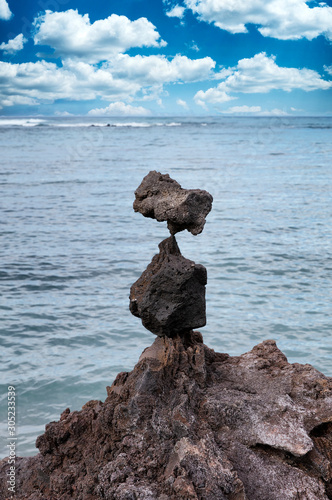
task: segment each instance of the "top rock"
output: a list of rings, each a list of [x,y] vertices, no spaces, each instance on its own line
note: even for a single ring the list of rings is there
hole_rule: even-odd
[[[201,233],[204,227],[205,222],[205,218],[212,208],[213,196],[206,191],[198,189],[182,189],[179,183],[171,178],[168,174],[162,174],[156,171],[151,171],[144,178],[142,182],[135,192],[135,200],[133,206],[135,212],[139,212],[146,217],[154,218],[158,221],[167,221],[167,225],[169,230],[172,235],[186,229],[194,235]]]

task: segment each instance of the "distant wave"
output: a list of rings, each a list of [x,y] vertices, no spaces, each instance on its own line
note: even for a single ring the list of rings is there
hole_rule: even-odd
[[[167,127],[178,127],[183,124],[180,122],[158,122],[150,121],[152,122],[142,121],[133,122],[121,121],[117,122],[87,121],[81,121],[67,120],[63,121],[31,118],[0,118],[0,127],[8,128],[13,127],[30,127],[45,126],[58,128],[103,127],[126,128],[134,128]]]
[[[332,129],[331,117],[324,117],[320,119],[304,117],[291,117],[279,122],[279,120],[270,122],[271,118],[265,117],[207,117],[203,118],[195,117],[169,117],[136,119],[132,121],[128,118],[108,117],[94,118],[75,116],[71,117],[0,117],[0,129],[27,127],[78,128],[100,127],[119,128],[145,128],[168,127],[217,127],[221,129],[228,130],[231,126],[233,129],[240,127],[246,129],[253,123],[256,128],[260,126],[266,128],[267,124],[271,128],[275,127],[288,129],[293,128],[318,129]]]
[[[318,129],[331,129],[332,127],[332,125],[327,125],[329,124],[324,125],[316,124],[318,125],[314,124],[310,124],[312,125],[309,125],[305,128]]]
[[[0,118],[0,127],[33,127],[46,124],[46,120],[42,119],[28,118]]]

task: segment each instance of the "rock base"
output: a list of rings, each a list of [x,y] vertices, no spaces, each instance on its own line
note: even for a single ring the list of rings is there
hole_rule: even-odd
[[[132,372],[119,374],[111,387],[107,388],[108,396],[105,402],[90,401],[79,411],[64,410],[59,421],[48,424],[45,433],[37,439],[38,456],[16,460],[16,499],[43,500],[91,499],[138,500],[187,500],[191,499],[210,500],[332,500],[332,379],[326,377],[309,365],[290,364],[273,341],[267,340],[239,358],[217,353],[205,346],[199,333],[192,332],[183,337],[157,337],[152,346],[146,349]],[[7,459],[0,461],[0,498],[9,498],[6,483]]]

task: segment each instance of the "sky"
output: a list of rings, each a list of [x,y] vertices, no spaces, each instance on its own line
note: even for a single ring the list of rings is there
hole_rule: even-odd
[[[282,115],[332,115],[332,0],[326,2],[298,0],[82,0],[33,0],[26,2],[0,0],[0,116],[50,115],[127,116],[232,115],[259,116]]]

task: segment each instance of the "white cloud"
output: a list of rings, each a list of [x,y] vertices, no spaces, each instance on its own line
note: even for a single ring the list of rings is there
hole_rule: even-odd
[[[140,106],[136,107],[122,102],[115,102],[110,104],[105,108],[93,109],[88,112],[88,115],[95,116],[147,116],[151,114],[149,110],[145,108]]]
[[[8,107],[16,105],[21,105],[25,106],[25,105],[29,106],[38,104],[38,101],[34,99],[31,97],[20,95],[2,95],[0,92],[0,108],[1,110],[4,106]]]
[[[22,35],[24,34],[20,34],[15,37],[15,38],[8,41],[8,43],[2,43],[0,46],[0,50],[4,51],[5,54],[13,54],[18,51],[22,50],[24,45],[27,41],[27,39]]]
[[[184,109],[188,109],[188,105],[187,102],[181,99],[177,99],[176,103],[180,106],[184,108]]]
[[[183,6],[175,5],[172,9],[166,12],[166,15],[169,17],[176,17],[182,19],[184,15],[185,9]]]
[[[326,72],[330,75],[332,75],[332,66],[324,66],[324,68],[325,72]]]
[[[319,89],[326,89],[330,88],[332,83],[322,79],[316,71],[304,68],[302,69],[283,67],[279,67],[275,62],[275,56],[268,56],[263,52],[255,55],[253,58],[246,58],[239,61],[235,70],[221,85],[224,90],[235,92],[256,93],[260,92],[265,93],[275,89],[289,91],[296,89],[301,89],[307,91]]]
[[[99,97],[109,100],[118,100],[133,95],[140,90],[140,86],[134,82],[114,79],[110,73],[101,69],[97,69],[85,63],[69,61],[60,69],[56,64],[43,61],[32,63],[15,64],[0,62],[0,78],[1,82],[0,99],[0,107],[16,104],[20,99],[27,99],[26,104],[36,104],[40,102],[53,102],[58,99],[76,100],[89,100]]]
[[[223,110],[223,114],[252,114],[260,116],[284,116],[288,115],[288,113],[284,111],[279,109],[267,110],[262,110],[261,106],[253,106],[244,105],[240,106],[234,106],[224,111]]]
[[[60,117],[67,117],[74,116],[73,114],[66,111],[57,111],[59,110],[55,111],[54,115]]]
[[[62,66],[43,60],[33,63],[15,64],[0,62],[0,77],[2,85],[0,91],[0,106],[10,106],[17,103],[36,104],[46,102],[53,102],[60,99],[74,101],[100,99],[111,102],[111,107],[105,108],[105,112],[146,113],[145,108],[132,109],[121,101],[129,102],[134,99],[143,101],[154,100],[162,106],[161,96],[165,95],[164,84],[194,82],[212,78],[215,62],[209,57],[194,59],[179,55],[171,58],[162,55],[136,56],[132,57],[122,52],[132,47],[160,47],[165,45],[155,27],[145,17],[132,22],[125,16],[112,15],[106,19],[90,23],[88,15],[81,16],[75,9],[62,12],[47,11],[36,19],[34,39],[35,44],[46,45],[54,49],[54,56],[61,57]],[[13,40],[1,45],[1,49],[13,52],[22,48],[25,41],[22,34]],[[97,112],[103,112],[102,108]]]
[[[207,111],[208,111],[208,108],[205,101],[203,100],[199,100],[201,99],[197,98],[197,94],[194,99],[195,99],[195,103],[203,108]]]
[[[195,102],[201,106],[206,108],[206,103],[216,104],[220,104],[235,99],[235,97],[229,96],[224,90],[220,90],[217,86],[217,88],[211,88],[204,92],[203,90],[198,91],[194,97]]]
[[[303,38],[311,40],[319,35],[323,35],[332,40],[332,7],[322,3],[314,7],[309,7],[306,0],[185,0],[185,4],[202,20],[214,24],[218,27],[233,33],[247,33],[247,24],[254,24],[259,26],[258,30],[264,36],[272,37],[285,40],[293,40]]]
[[[216,72],[214,73],[212,78],[216,80],[220,80],[224,79],[230,75],[232,74],[233,70],[232,68],[223,68],[218,72]]]
[[[0,20],[9,20],[12,16],[10,9],[6,0],[0,0]]]
[[[276,108],[275,109],[262,111],[258,114],[261,116],[288,116],[288,114],[286,111]]]
[[[215,62],[209,56],[201,59],[190,59],[186,56],[176,55],[173,59],[169,60],[164,56],[159,55],[143,56],[139,55],[132,57],[126,54],[120,54],[109,62],[103,66],[108,69],[112,74],[118,78],[125,78],[146,85],[153,85],[180,81],[183,82],[191,82],[204,80],[210,77],[212,70],[215,66]]]
[[[248,58],[240,60],[235,68],[231,68],[230,74],[225,72],[225,80],[216,87],[209,89],[205,92],[201,90],[196,93],[195,100],[197,103],[208,102],[213,104],[226,102],[234,98],[228,94],[232,93],[266,93],[272,90],[276,90],[291,91],[296,89],[300,89],[306,91],[310,91],[319,89],[324,90],[331,88],[332,82],[323,79],[316,71],[304,68],[303,69],[280,67],[275,63],[275,56],[268,57],[265,53],[259,53],[252,58]]]
[[[99,68],[82,61],[67,59],[63,62],[63,66],[59,67],[54,63],[42,61],[18,64],[0,62],[0,78],[1,82],[0,99],[0,106],[10,106],[25,98],[28,105],[46,101],[53,102],[58,99],[77,100],[91,100],[98,97],[109,102],[138,98],[144,100],[159,100],[164,91],[162,86],[166,83],[189,82],[207,78],[215,64],[213,60],[208,58],[192,60],[184,56],[175,56],[171,61],[162,56],[137,56],[133,57],[123,54],[119,54],[113,58],[112,62],[105,63]]]
[[[48,45],[54,49],[54,55],[63,58],[77,59],[92,63],[110,59],[115,54],[123,52],[133,47],[161,47],[166,45],[156,30],[155,26],[145,18],[140,18],[134,21],[129,20],[126,16],[120,16],[113,14],[104,20],[98,20],[91,24],[88,14],[80,15],[77,10],[70,9],[64,12],[53,12],[48,10],[37,18],[34,23],[36,28],[34,39],[35,45]]]
[[[225,111],[225,113],[257,113],[261,112],[261,107],[259,106],[251,106],[244,105],[240,106],[236,106],[232,107]]]
[[[195,51],[197,52],[201,51],[200,50],[197,44],[193,41],[192,42],[192,43],[190,47],[189,47],[190,49]]]

